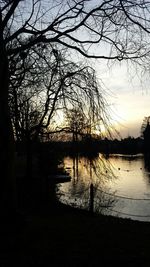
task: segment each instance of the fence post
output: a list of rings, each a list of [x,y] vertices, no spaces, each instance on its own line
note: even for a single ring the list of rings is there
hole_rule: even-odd
[[[90,213],[93,214],[94,210],[94,188],[92,183],[91,182],[90,189],[90,196],[89,209]]]

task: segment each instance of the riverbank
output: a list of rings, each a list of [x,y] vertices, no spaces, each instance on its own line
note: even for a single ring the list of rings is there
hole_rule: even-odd
[[[34,210],[34,212],[22,215],[22,217],[18,217],[17,223],[10,227],[10,222],[8,222],[8,229],[5,224],[5,231],[2,231],[3,235],[3,242],[0,254],[1,266],[72,266],[143,266],[150,266],[149,239],[150,241],[150,224],[145,222],[132,221],[130,220],[117,218],[109,216],[91,215],[89,212],[76,209],[60,204],[53,207],[41,208],[41,210]]]

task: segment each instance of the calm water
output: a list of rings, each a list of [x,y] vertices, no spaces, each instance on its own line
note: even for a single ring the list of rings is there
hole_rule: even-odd
[[[66,157],[64,160],[65,167],[72,177],[71,182],[60,184],[58,187],[58,195],[60,196],[60,200],[74,206],[78,206],[84,209],[89,209],[91,202],[94,204],[94,211],[121,217],[127,217],[136,220],[150,221],[150,164],[144,159],[143,155],[128,156],[118,155],[112,155],[107,159],[99,153],[99,157],[93,160],[89,160],[85,157],[73,159]],[[93,184],[93,198],[90,194],[90,185]]]

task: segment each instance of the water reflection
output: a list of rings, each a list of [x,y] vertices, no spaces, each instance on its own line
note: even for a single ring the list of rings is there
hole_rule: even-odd
[[[59,192],[60,200],[75,206],[86,209],[91,209],[92,205],[95,212],[99,212],[139,220],[150,221],[150,158],[142,155],[129,156],[117,155],[111,155],[107,159],[103,155],[99,154],[99,156],[94,158],[79,157],[75,158],[67,157],[64,159],[64,163],[72,178],[71,182],[59,185]],[[93,192],[90,191],[91,185],[93,185]]]
[[[107,186],[106,180],[111,180],[116,178],[113,171],[113,167],[109,161],[105,159],[102,155],[100,155],[92,158],[82,157],[72,158],[68,157],[64,159],[64,163],[67,169],[72,177],[72,181],[70,183],[66,183],[59,186],[60,201],[66,202],[74,206],[77,206],[81,208],[87,209],[91,211],[98,212],[104,211],[104,207],[112,207],[115,201],[116,201],[114,197],[114,191],[112,195],[105,194],[103,190],[109,192],[109,188]]]
[[[123,217],[128,217],[132,219],[147,221],[150,221],[150,185],[147,181],[149,180],[149,174],[145,168],[145,161],[143,155],[127,156],[120,155],[117,157],[116,155],[112,155],[111,160],[116,169],[119,165],[118,179],[116,184],[110,184],[111,188],[116,188],[116,195],[119,195],[117,205],[115,206],[115,210],[121,213],[115,212],[112,214],[116,215]]]

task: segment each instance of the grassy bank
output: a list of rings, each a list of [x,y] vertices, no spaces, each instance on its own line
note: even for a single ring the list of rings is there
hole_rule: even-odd
[[[1,231],[2,238],[3,242],[1,252],[1,266],[75,266],[146,266],[150,266],[150,253],[149,249],[150,235],[150,223],[140,222],[106,216],[96,215],[92,216],[88,212],[68,207],[64,205],[58,205],[54,208],[49,207],[36,210],[32,213],[25,214],[17,219],[17,225],[15,221],[5,224],[5,231]]]

